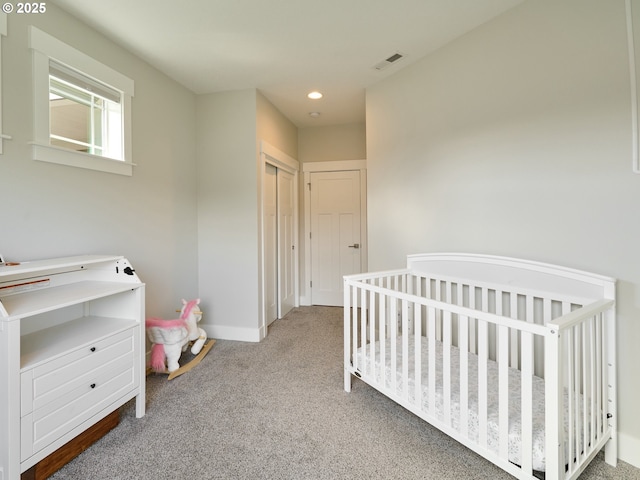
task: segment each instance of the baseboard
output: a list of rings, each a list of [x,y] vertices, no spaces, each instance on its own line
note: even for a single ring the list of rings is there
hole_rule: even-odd
[[[637,453],[640,452],[640,439],[635,438],[625,434],[618,432],[618,458],[623,461],[637,468],[640,468],[640,458]]]
[[[199,327],[203,328],[207,333],[208,338],[250,342],[260,342],[262,338],[260,335],[260,328],[253,328],[235,327],[220,325],[208,324],[200,322]]]
[[[299,301],[300,306],[311,306],[312,304],[311,302],[311,298],[305,295],[301,295],[303,296],[300,296]]]

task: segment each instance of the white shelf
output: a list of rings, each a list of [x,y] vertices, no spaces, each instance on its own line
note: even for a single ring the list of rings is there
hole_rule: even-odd
[[[1,302],[8,314],[8,320],[24,318],[107,296],[135,289],[135,284],[113,282],[91,281],[84,281],[38,290],[34,290],[16,294],[10,294],[0,298]]]
[[[32,368],[38,364],[53,360],[73,349],[98,342],[104,338],[128,329],[136,327],[137,322],[126,319],[103,317],[87,316],[28,334],[21,337],[21,370]]]
[[[66,271],[86,265],[116,261],[124,258],[120,256],[88,255],[83,255],[63,258],[21,262],[16,265],[11,265],[0,264],[0,282],[4,281],[3,277],[16,276],[23,276],[40,273],[45,274],[51,274],[60,271]]]

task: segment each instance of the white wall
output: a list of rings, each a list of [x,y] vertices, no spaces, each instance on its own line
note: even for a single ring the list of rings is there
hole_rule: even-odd
[[[3,39],[2,51],[3,97],[3,131],[14,139],[4,141],[4,154],[0,156],[0,251],[10,260],[23,261],[88,253],[122,254],[130,260],[147,287],[147,314],[168,317],[174,315],[182,297],[197,297],[197,252],[195,133],[195,95],[123,49],[117,46],[53,5],[47,2],[47,13],[43,15],[8,15],[8,36]],[[134,174],[129,177],[33,161],[29,144],[33,137],[31,74],[31,54],[27,44],[27,28],[30,23],[135,80],[132,119]]]
[[[265,141],[274,146],[294,159],[298,159],[299,151],[298,128],[288,119],[268,100],[260,92],[256,92],[256,112],[257,134],[256,142],[258,155],[260,151],[260,142]]]
[[[203,320],[210,335],[217,338],[254,339],[257,327],[258,297],[258,253],[256,184],[257,180],[256,157],[256,95],[254,89],[198,96],[197,113],[198,170],[199,282],[203,308],[208,314]],[[210,325],[216,325],[212,331]]]
[[[198,223],[199,279],[203,310],[208,313],[202,324],[211,337],[253,341],[260,340],[261,297],[260,270],[260,189],[258,172],[260,140],[264,140],[295,158],[297,147],[297,129],[255,89],[199,95],[197,110],[198,180]]]
[[[638,342],[640,338],[640,247],[640,175],[632,173],[629,77],[626,38],[624,1],[578,0],[531,0],[367,90],[367,128],[370,270],[404,266],[407,253],[438,251],[480,252],[539,260],[613,276],[618,279],[618,337],[620,458],[640,467],[640,416],[636,415],[640,386]]]
[[[309,127],[299,129],[298,133],[300,161],[304,163],[313,162],[351,160],[359,160],[366,159],[366,127],[364,123],[331,126]]]

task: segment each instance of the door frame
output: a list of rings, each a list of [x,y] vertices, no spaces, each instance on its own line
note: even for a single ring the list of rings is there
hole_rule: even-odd
[[[366,170],[366,160],[343,160],[339,161],[311,162],[303,163],[304,199],[304,233],[302,242],[304,250],[304,279],[299,300],[301,305],[312,305],[312,291],[311,286],[312,270],[311,247],[311,197],[309,188],[311,173],[324,172],[360,171],[361,217],[361,225],[360,230],[361,246],[360,250],[362,271],[366,272],[368,268],[367,211]]]
[[[270,164],[289,173],[294,176],[294,211],[293,226],[294,232],[298,232],[298,205],[299,165],[298,161],[261,139],[260,144],[260,153],[258,163],[258,190],[259,216],[258,220],[260,240],[259,251],[258,273],[259,283],[259,340],[264,339],[267,335],[266,312],[265,244],[264,215],[264,184],[266,164]],[[299,238],[296,238],[295,246],[298,254],[294,255],[294,284],[295,294],[294,306],[299,307]],[[280,274],[278,274],[278,283],[280,283]],[[280,305],[278,305],[278,313],[280,310]]]

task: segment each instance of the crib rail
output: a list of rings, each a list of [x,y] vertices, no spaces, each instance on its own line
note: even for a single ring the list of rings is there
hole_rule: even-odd
[[[345,277],[344,304],[345,390],[350,391],[352,374],[359,377],[416,414],[518,478],[534,479],[534,470],[546,469],[546,479],[575,479],[607,441],[615,437],[615,422],[608,418],[615,410],[610,390],[611,364],[606,354],[611,334],[609,326],[614,321],[613,300],[590,302],[584,298],[554,295],[531,289],[513,289],[500,285],[419,274],[404,269]],[[519,444],[514,447],[513,433],[516,423],[519,427]],[[543,469],[534,453],[535,448],[542,448]],[[542,409],[542,425],[534,414]]]

